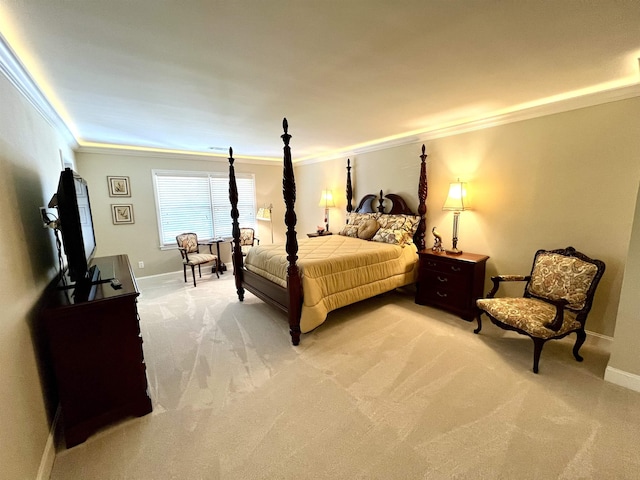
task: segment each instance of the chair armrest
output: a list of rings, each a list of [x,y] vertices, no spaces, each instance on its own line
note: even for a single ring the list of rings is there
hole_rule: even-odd
[[[188,258],[188,256],[186,248],[180,247],[179,245],[178,249],[180,252],[183,259],[186,259],[187,263],[189,261]]]
[[[522,275],[498,275],[490,277],[493,283],[493,287],[489,293],[488,293],[486,298],[493,298],[497,292],[501,283],[501,282],[522,281],[529,281],[532,277],[529,275],[524,276]]]
[[[563,323],[564,307],[569,303],[566,299],[554,300],[537,297],[542,300],[555,306],[556,308],[556,314],[553,320],[544,326],[556,332],[559,331]]]

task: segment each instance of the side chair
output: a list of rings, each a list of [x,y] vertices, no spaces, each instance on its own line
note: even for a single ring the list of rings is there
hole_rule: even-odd
[[[187,276],[186,272],[187,266],[190,266],[192,272],[194,288],[196,286],[195,269],[197,265],[199,272],[199,277],[201,277],[201,265],[207,263],[214,262],[213,270],[219,279],[218,268],[218,256],[212,253],[212,247],[210,243],[204,244],[199,244],[196,233],[188,232],[176,236],[177,245],[182,257],[184,278],[187,283]],[[199,246],[209,246],[209,253],[200,253]]]

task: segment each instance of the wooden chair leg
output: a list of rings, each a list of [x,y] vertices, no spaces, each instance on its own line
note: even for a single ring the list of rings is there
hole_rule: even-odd
[[[187,264],[183,264],[183,270],[185,284],[187,282],[186,265]]]
[[[196,287],[195,270],[195,266],[193,265],[191,266],[192,272],[192,274],[194,287]]]
[[[533,372],[537,374],[538,372],[538,366],[541,353],[545,340],[538,338],[533,338],[534,346],[534,355]]]
[[[576,342],[573,349],[573,354],[576,360],[580,362],[583,361],[583,357],[579,355],[579,351],[586,339],[586,334],[584,330],[579,330],[575,333],[577,333],[577,337]]]
[[[477,334],[481,331],[482,327],[481,316],[481,312],[479,312],[476,317],[477,322],[478,326],[477,327],[474,331],[475,334]]]

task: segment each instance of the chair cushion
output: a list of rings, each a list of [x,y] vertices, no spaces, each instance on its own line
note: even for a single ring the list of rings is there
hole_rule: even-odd
[[[542,253],[537,256],[531,276],[531,280],[528,286],[528,292],[537,297],[555,300],[564,299],[568,301],[567,307],[577,311],[584,308],[589,289],[597,273],[597,266],[577,258],[553,253]]]
[[[544,326],[553,321],[556,313],[556,307],[542,300],[531,298],[494,298],[477,300],[477,306],[499,322],[516,328],[525,332],[534,337],[546,339],[561,336],[568,332],[582,329],[581,324],[576,319],[576,313],[564,309],[563,323],[560,330],[556,332]]]
[[[189,261],[183,260],[184,263],[188,265],[196,265],[210,262],[218,260],[216,255],[200,253],[188,254]]]

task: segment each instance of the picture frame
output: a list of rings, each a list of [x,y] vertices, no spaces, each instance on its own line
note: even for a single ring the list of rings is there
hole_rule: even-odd
[[[111,204],[112,216],[112,220],[114,225],[128,224],[133,224],[135,223],[134,219],[133,206],[132,204]]]
[[[108,185],[109,189],[109,197],[131,197],[129,176],[107,176]]]

